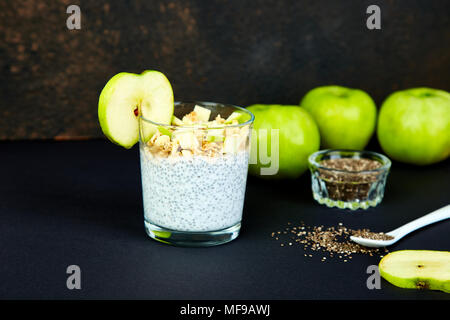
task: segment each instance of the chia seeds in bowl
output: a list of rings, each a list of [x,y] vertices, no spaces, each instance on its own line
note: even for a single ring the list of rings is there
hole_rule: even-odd
[[[390,159],[378,153],[367,151],[339,150],[331,150],[329,149],[316,152],[309,157],[309,165],[311,173],[312,187],[313,196],[315,200],[330,207],[334,207],[353,210],[360,209],[365,209],[378,205],[382,200],[384,193],[387,176],[391,165]]]

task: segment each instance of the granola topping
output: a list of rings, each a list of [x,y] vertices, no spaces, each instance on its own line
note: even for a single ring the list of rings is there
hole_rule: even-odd
[[[239,123],[237,119],[232,119],[236,116],[232,113],[228,119],[222,118],[220,114],[216,116],[213,120],[209,120],[210,114],[210,110],[199,106],[195,106],[194,110],[180,119],[174,117],[171,127],[158,128],[154,134],[146,144],[147,149],[152,156],[166,158],[170,157],[173,158],[181,157],[188,158],[195,156],[218,157],[227,154],[234,154],[242,151],[246,151],[249,146],[249,126],[236,127]]]

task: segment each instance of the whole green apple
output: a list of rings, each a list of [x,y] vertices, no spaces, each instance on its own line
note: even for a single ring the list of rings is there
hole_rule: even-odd
[[[394,159],[403,162],[419,165],[425,165],[435,163],[446,159],[450,154],[450,94],[446,91],[428,88],[415,88],[393,93],[383,102],[379,115],[377,131],[378,140],[384,152]]]
[[[362,150],[368,143],[375,130],[377,109],[375,104],[371,97],[363,91],[358,89],[353,89],[340,86],[322,86],[311,90],[302,99],[300,105],[306,109],[314,118],[319,128],[323,148],[342,149],[349,149]]]
[[[251,156],[249,168],[249,173],[257,176],[271,178],[295,178],[301,175],[308,167],[308,156],[319,149],[320,145],[320,135],[316,124],[310,114],[305,110],[298,106],[276,105],[268,105],[256,104],[246,108],[255,115],[253,130],[251,150]]]

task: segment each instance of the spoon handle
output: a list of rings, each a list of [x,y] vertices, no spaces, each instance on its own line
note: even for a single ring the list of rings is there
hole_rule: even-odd
[[[448,206],[443,207],[432,212],[422,217],[412,221],[398,228],[387,233],[389,235],[394,236],[397,240],[401,238],[407,234],[418,229],[433,223],[444,220],[450,218],[450,205],[446,205]]]

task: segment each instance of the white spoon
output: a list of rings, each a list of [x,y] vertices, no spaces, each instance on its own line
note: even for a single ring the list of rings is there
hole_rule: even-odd
[[[376,240],[353,236],[350,237],[351,240],[361,245],[368,247],[382,247],[389,246],[395,243],[406,235],[418,229],[433,223],[444,220],[450,218],[450,205],[447,205],[422,217],[412,221],[398,228],[385,234],[393,237],[393,239],[387,240]]]

